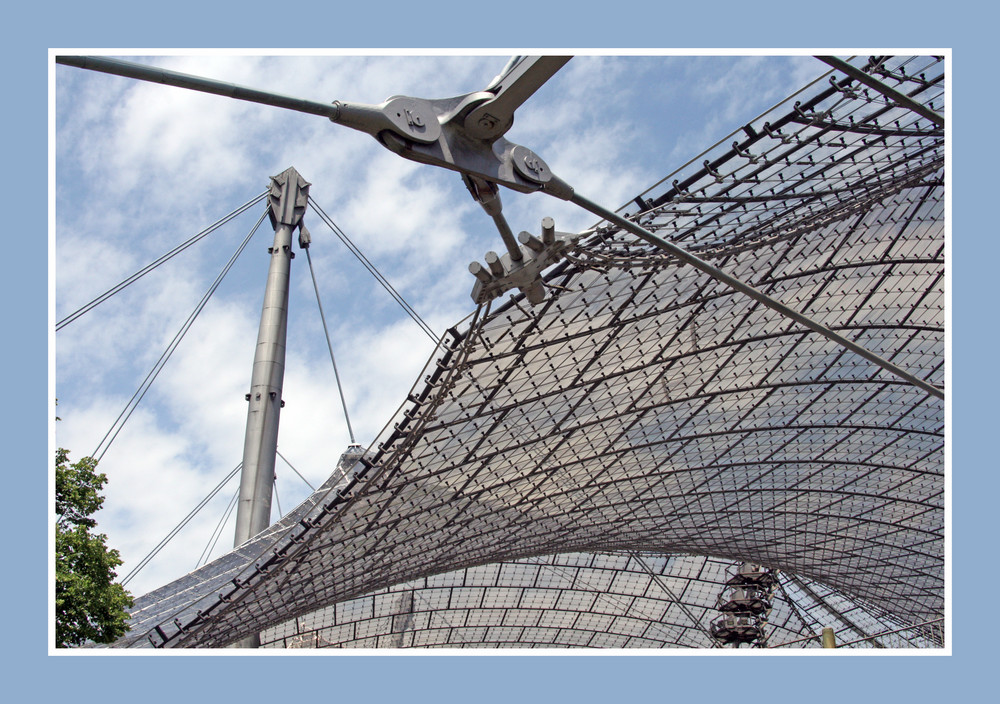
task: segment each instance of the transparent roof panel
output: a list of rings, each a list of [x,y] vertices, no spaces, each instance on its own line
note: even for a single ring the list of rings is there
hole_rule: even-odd
[[[466,324],[447,333],[402,408],[346,479],[332,479],[298,509],[239,550],[138,601],[126,645],[221,647],[257,632],[267,647],[603,647],[608,648],[717,647],[709,629],[736,561],[761,565],[779,574],[767,631],[767,647],[815,647],[819,630],[832,624],[840,640],[864,647],[940,647],[944,599],[944,402],[610,224],[601,224],[583,237],[547,275],[546,300],[533,306],[519,296],[482,305]],[[719,145],[635,199],[629,217],[939,388],[944,383],[944,130],[872,90],[838,78],[744,128],[735,145]],[[893,88],[941,111],[944,65],[933,56],[876,61],[868,70]]]

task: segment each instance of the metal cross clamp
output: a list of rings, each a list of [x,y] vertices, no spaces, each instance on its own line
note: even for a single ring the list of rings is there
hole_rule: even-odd
[[[106,57],[90,56],[56,56],[57,63],[129,77],[327,117],[331,121],[373,136],[389,149],[409,159],[439,166],[494,182],[521,192],[544,191],[568,201],[574,192],[565,182],[554,176],[545,163],[530,150],[505,140],[503,136],[513,124],[515,111],[567,62],[570,56],[514,57],[497,77],[483,90],[452,98],[432,100],[395,95],[378,106],[338,101],[325,103],[270,92]]]
[[[569,57],[514,57],[497,77],[482,91],[442,100],[433,100],[396,96],[375,107],[336,103],[337,113],[330,120],[370,133],[389,149],[405,158],[458,171],[473,197],[493,219],[507,250],[503,257],[491,251],[486,256],[488,268],[475,261],[469,268],[477,279],[472,295],[477,304],[492,299],[513,288],[519,288],[533,305],[546,298],[540,275],[545,268],[557,262],[568,243],[577,239],[567,234],[556,234],[551,218],[543,219],[541,240],[523,231],[516,240],[503,215],[498,184],[523,193],[542,191],[565,200],[573,199],[574,191],[566,182],[554,175],[546,163],[530,149],[510,142],[502,137],[513,124],[515,110],[568,61]]]
[[[497,297],[514,288],[519,288],[531,304],[538,304],[545,299],[545,290],[541,278],[541,272],[561,259],[566,249],[577,242],[579,235],[555,231],[553,218],[545,217],[541,223],[541,239],[523,230],[516,239],[524,246],[517,248],[521,258],[514,258],[510,252],[501,256],[491,250],[485,255],[486,267],[476,260],[469,265],[469,270],[477,279],[471,295],[476,304],[480,304]]]
[[[570,57],[543,56],[539,57],[514,57],[500,74],[483,90],[452,98],[432,100],[395,95],[378,106],[356,104],[334,101],[330,121],[368,133],[390,150],[408,159],[442,167],[526,193],[542,190],[564,200],[572,198],[573,190],[566,182],[554,175],[545,162],[530,149],[510,142],[503,137],[513,124],[515,110],[568,62]]]

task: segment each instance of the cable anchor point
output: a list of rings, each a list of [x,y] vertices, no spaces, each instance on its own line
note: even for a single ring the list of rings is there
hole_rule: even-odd
[[[476,278],[471,297],[478,305],[493,299],[514,288],[518,288],[532,305],[540,304],[546,297],[545,286],[541,277],[542,271],[561,260],[567,249],[579,240],[579,235],[575,234],[556,232],[554,221],[551,217],[544,217],[541,222],[540,237],[525,231],[520,232],[518,236],[517,257],[512,256],[512,252],[502,255],[491,251],[485,255],[486,267],[476,260],[469,265],[469,270]]]

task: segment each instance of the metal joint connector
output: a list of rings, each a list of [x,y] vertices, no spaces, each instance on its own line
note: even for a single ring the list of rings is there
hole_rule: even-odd
[[[540,303],[545,299],[545,287],[541,278],[542,271],[561,260],[567,248],[578,240],[579,235],[556,233],[553,218],[545,217],[541,224],[541,238],[526,232],[521,232],[518,237],[517,258],[513,252],[501,256],[491,251],[485,255],[486,268],[478,262],[471,262],[468,270],[477,278],[471,295],[477,305],[493,299],[514,288],[518,288],[532,305]]]

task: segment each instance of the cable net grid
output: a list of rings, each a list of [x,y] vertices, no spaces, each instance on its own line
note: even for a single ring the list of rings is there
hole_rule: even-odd
[[[226,557],[187,579],[193,586],[141,603],[133,620],[154,645],[219,646],[319,608],[417,578],[552,553],[626,551],[699,554],[758,563],[825,584],[904,624],[925,621],[943,614],[943,403],[619,230],[600,227],[548,276],[548,299],[533,309],[517,296],[494,310],[482,306],[462,332],[451,330],[400,411],[347,480],[327,484],[298,510],[242,549],[243,561]],[[943,133],[906,110],[832,86],[769,123],[744,128],[748,138],[661,194],[644,194],[638,220],[762,290],[940,387],[943,380]],[[940,102],[943,71],[932,80],[901,77],[899,83]],[[512,632],[495,632],[480,642],[511,644]],[[912,61],[877,64],[894,77]],[[573,608],[587,613],[597,602],[585,599]]]
[[[281,648],[486,648],[507,647],[534,648],[711,648],[714,644],[707,632],[711,620],[718,615],[715,604],[731,574],[731,562],[695,556],[642,555],[649,572],[628,554],[588,554],[548,556],[492,565],[490,570],[471,568],[409,582],[286,622],[262,633],[262,647]],[[933,633],[914,631],[894,640],[873,636],[886,630],[886,615],[866,609],[841,594],[813,582],[779,575],[780,589],[769,617],[766,646],[775,647],[792,641],[796,647],[818,647],[821,626],[832,626],[844,638],[871,638],[862,647],[940,647]]]

